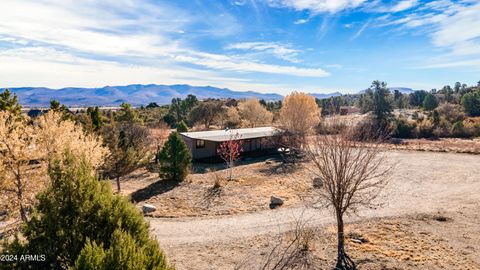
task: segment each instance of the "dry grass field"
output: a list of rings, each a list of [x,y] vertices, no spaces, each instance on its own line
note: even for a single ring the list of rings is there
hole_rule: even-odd
[[[142,171],[133,174],[123,184],[124,194],[137,199],[139,208],[144,203],[154,204],[158,209],[149,216],[153,236],[158,239],[171,261],[175,263],[178,269],[257,269],[267,260],[273,248],[280,250],[288,244],[294,232],[294,223],[302,216],[305,220],[305,230],[315,232],[309,236],[308,247],[301,252],[303,266],[297,264],[296,269],[329,269],[334,263],[336,256],[336,242],[334,221],[329,210],[318,210],[304,207],[315,193],[311,183],[313,175],[309,168],[310,164],[302,163],[296,170],[286,171],[274,159],[245,161],[234,169],[234,181],[221,180],[221,188],[213,189],[216,176],[227,176],[226,170],[191,174],[186,182],[180,184],[158,181],[158,175]],[[387,153],[389,163],[396,165],[391,179],[381,198],[385,204],[382,208],[365,210],[347,219],[347,250],[357,263],[360,269],[480,269],[480,250],[477,245],[480,240],[480,194],[480,155],[423,151],[388,151]],[[286,203],[278,209],[270,210],[268,206],[271,195],[281,197]]]
[[[480,239],[479,213],[473,208],[467,208],[462,211],[425,214],[419,214],[388,218],[374,218],[351,224],[347,228],[347,251],[356,262],[359,269],[379,270],[384,269],[446,269],[450,270],[480,269],[480,249],[477,244]],[[241,269],[255,269],[264,264],[272,250],[276,246],[280,238],[288,240],[282,245],[283,249],[292,236],[289,232],[282,234],[264,234],[248,238],[242,238],[221,242],[192,243],[180,246],[172,245],[162,245],[169,257],[176,265],[178,269],[233,269],[241,267]],[[314,227],[315,235],[309,242],[305,256],[308,263],[303,269],[331,269],[335,262],[336,254],[336,239],[335,228],[332,224],[319,227]],[[363,242],[356,241],[359,237]]]

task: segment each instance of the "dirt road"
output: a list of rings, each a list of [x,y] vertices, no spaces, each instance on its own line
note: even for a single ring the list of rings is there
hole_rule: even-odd
[[[359,211],[359,217],[350,217],[349,221],[361,218],[400,216],[406,214],[422,213],[446,210],[451,211],[459,210],[465,207],[480,206],[480,155],[475,155],[444,153],[393,151],[388,153],[389,160],[396,165],[389,185],[383,192],[385,204],[382,208]],[[208,218],[188,218],[168,219],[154,218],[150,219],[152,232],[162,244],[170,246],[178,246],[190,243],[203,243],[219,241],[226,241],[237,238],[250,237],[257,235],[282,232],[291,228],[291,224],[300,216],[308,220],[311,226],[325,225],[334,221],[327,209],[322,211],[308,208],[283,208],[275,210],[264,211],[248,214]]]

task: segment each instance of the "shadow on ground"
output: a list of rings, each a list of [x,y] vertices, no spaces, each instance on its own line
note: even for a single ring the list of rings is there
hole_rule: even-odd
[[[206,173],[211,171],[215,171],[227,169],[225,162],[219,158],[215,159],[211,159],[195,160],[192,165],[193,172],[203,174],[201,173]],[[239,166],[252,164],[261,162],[265,162],[268,160],[277,162],[281,160],[281,155],[274,153],[275,154],[269,153],[261,155],[261,153],[250,153],[248,154],[244,154],[239,161],[235,162],[235,166]]]
[[[138,202],[147,200],[152,197],[169,191],[173,189],[179,185],[179,182],[174,180],[160,180],[158,181],[153,183],[143,188],[136,191],[131,194],[131,200],[134,202]]]

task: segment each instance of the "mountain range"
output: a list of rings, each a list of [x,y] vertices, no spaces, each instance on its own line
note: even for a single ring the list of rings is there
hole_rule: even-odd
[[[83,88],[71,87],[58,89],[54,89],[42,87],[31,87],[9,88],[12,92],[17,94],[22,105],[32,107],[47,107],[52,99],[58,100],[60,103],[70,107],[97,106],[117,106],[124,102],[129,103],[135,106],[145,105],[151,102],[155,102],[160,105],[165,104],[169,104],[173,98],[183,98],[190,94],[196,95],[198,99],[215,98],[233,98],[237,99],[252,98],[263,99],[269,101],[283,100],[284,96],[272,93],[268,94],[251,91],[244,92],[231,90],[227,88],[220,88],[209,86],[194,86],[181,84],[177,85],[162,85],[150,84],[146,85],[138,84],[123,86],[107,86],[99,88]],[[329,94],[311,94],[318,98],[326,98],[341,95],[341,93],[338,92]]]
[[[138,84],[123,86],[107,86],[99,88],[85,88],[71,87],[58,89],[54,89],[43,87],[29,87],[9,88],[12,92],[17,94],[22,105],[30,107],[47,107],[52,99],[58,100],[60,103],[70,107],[97,106],[117,106],[124,102],[129,103],[135,106],[145,105],[151,102],[155,102],[160,105],[169,104],[173,98],[184,98],[189,94],[195,95],[198,99],[215,98],[233,98],[237,99],[254,98],[270,101],[283,100],[283,95],[272,93],[262,93],[251,91],[244,92],[231,90],[227,88],[220,88],[209,86],[193,86],[184,84],[170,85],[164,85],[150,84],[146,85]],[[322,99],[343,95],[339,92],[334,92],[325,94],[317,93],[311,93],[315,98]],[[408,94],[414,92],[411,88],[401,87],[390,87],[390,91],[398,90],[403,93]],[[364,89],[358,93],[366,92]]]
[[[388,88],[392,93],[396,90],[403,94],[410,94],[418,90],[413,90],[412,88],[402,87],[390,87]],[[359,94],[361,94],[366,92],[366,89],[360,91]]]

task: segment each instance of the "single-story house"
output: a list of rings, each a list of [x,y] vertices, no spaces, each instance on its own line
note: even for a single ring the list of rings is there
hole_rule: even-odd
[[[260,127],[256,128],[252,128],[230,129],[210,131],[190,132],[186,132],[180,133],[183,139],[190,150],[193,159],[201,159],[218,157],[217,150],[222,142],[228,141],[234,139],[243,141],[243,153],[261,152],[265,150],[270,150],[275,149],[274,137],[277,136],[280,130],[273,127]]]

